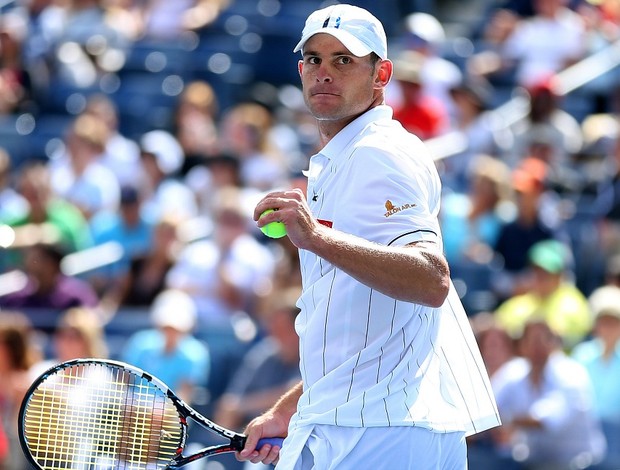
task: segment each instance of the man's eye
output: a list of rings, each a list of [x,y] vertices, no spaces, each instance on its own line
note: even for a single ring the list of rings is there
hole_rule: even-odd
[[[350,57],[346,56],[343,56],[338,58],[338,63],[343,64],[350,64],[352,61]]]
[[[309,64],[313,64],[315,65],[320,63],[320,59],[317,57],[309,57],[307,60],[307,61]]]

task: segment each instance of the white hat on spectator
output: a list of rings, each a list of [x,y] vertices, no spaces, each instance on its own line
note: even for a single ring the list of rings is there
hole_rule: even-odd
[[[446,37],[445,30],[439,21],[431,14],[421,12],[417,12],[406,16],[405,23],[408,32],[430,44],[438,45],[444,42]]]
[[[197,317],[196,306],[193,299],[186,292],[176,289],[168,289],[161,292],[155,299],[151,307],[151,317],[154,325],[161,328],[166,327],[170,327],[183,332],[188,332],[192,330],[195,325]]]
[[[175,172],[181,168],[184,158],[184,153],[182,148],[178,141],[173,135],[166,131],[162,130],[154,130],[144,134],[140,141],[140,147],[142,152],[151,154],[155,156],[157,164],[161,171],[166,174],[170,174]]]
[[[620,287],[613,285],[605,285],[594,290],[591,294],[588,299],[591,310],[595,318],[605,315],[620,319]]]

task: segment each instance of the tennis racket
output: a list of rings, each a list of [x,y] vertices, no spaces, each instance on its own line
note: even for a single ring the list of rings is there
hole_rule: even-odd
[[[176,396],[163,382],[140,369],[118,361],[91,359],[75,359],[50,368],[34,381],[22,402],[19,414],[19,438],[26,457],[37,469],[69,469],[94,470],[125,469],[129,470],[174,469],[208,456],[242,450],[247,436],[220,426],[204,417]],[[188,418],[225,439],[227,443],[204,448],[192,455],[184,456],[183,452],[188,436]],[[260,440],[258,448],[266,444],[282,446],[282,438]]]

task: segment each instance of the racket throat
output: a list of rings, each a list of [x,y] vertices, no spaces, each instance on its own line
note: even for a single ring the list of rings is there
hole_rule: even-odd
[[[235,435],[230,438],[231,440],[231,446],[237,451],[242,451],[245,446],[245,442],[246,444],[247,437],[242,435]]]

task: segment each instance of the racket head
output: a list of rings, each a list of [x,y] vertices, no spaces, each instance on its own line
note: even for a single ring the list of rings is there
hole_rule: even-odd
[[[170,397],[171,393],[163,383],[139,369],[120,362],[94,359],[77,359],[51,367],[33,382],[21,405],[18,424],[20,443],[27,458],[35,467],[43,470],[77,468],[85,469],[104,468],[163,469],[174,463],[176,457],[181,456],[187,437],[187,421]]]

